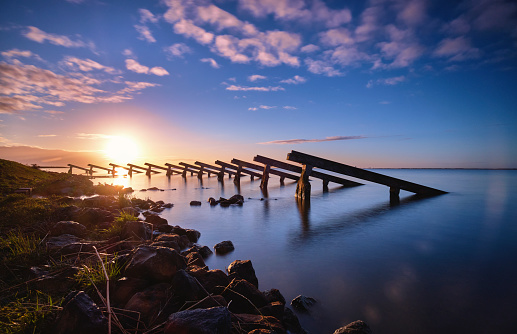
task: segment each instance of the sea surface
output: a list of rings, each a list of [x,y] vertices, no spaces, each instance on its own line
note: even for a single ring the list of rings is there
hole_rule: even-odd
[[[190,175],[183,179],[179,174],[168,178],[163,174],[95,180],[95,182],[121,184],[135,188],[134,196],[173,203],[174,207],[160,214],[171,224],[201,231],[199,244],[211,247],[222,240],[232,240],[236,250],[224,256],[213,255],[205,261],[210,269],[224,269],[234,260],[251,260],[259,280],[259,290],[278,288],[288,302],[300,294],[315,298],[317,303],[308,314],[297,313],[303,327],[311,333],[332,333],[336,329],[358,319],[365,320],[376,334],[405,333],[517,333],[517,170],[398,170],[390,169],[373,171],[447,191],[445,195],[418,200],[410,193],[402,191],[400,205],[390,205],[388,187],[370,183],[355,188],[343,188],[331,182],[329,192],[323,192],[321,180],[312,180],[312,194],[310,207],[298,205],[295,196],[296,183],[287,181],[282,187],[278,178],[271,177],[267,194],[259,190],[260,180],[245,177],[238,188],[227,175],[221,184],[213,174],[209,179],[205,173],[202,180]],[[212,207],[206,202],[209,197],[229,197],[238,193],[247,199],[242,207]],[[189,206],[191,200],[202,201],[201,207]],[[138,191],[150,187],[158,187],[164,191]]]

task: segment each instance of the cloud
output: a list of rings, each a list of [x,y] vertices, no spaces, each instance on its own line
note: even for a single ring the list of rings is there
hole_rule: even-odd
[[[90,104],[95,103],[119,103],[133,98],[132,94],[144,88],[157,85],[149,83],[138,86],[131,86],[128,82],[124,83],[125,87],[115,93],[101,89],[104,81],[78,73],[72,73],[65,75],[57,74],[51,71],[31,65],[18,64],[10,64],[0,61],[0,113],[12,114],[27,111],[43,109],[48,106],[63,107],[68,102],[74,102]]]
[[[320,41],[325,45],[331,46],[346,45],[350,45],[355,43],[355,42],[349,30],[345,28],[335,28],[337,29],[332,29],[325,31],[327,32],[320,33]]]
[[[252,75],[248,77],[248,81],[254,82],[258,80],[263,80],[267,79],[267,77],[262,75]]]
[[[369,88],[373,87],[375,85],[396,85],[407,80],[405,76],[398,76],[396,77],[384,78],[375,80],[371,80],[367,83],[366,87]]]
[[[266,142],[262,142],[257,144],[277,144],[281,145],[290,144],[299,144],[317,142],[338,141],[345,140],[364,139],[368,137],[362,136],[333,136],[331,137],[327,137],[323,139],[297,139],[281,140],[277,140]]]
[[[283,106],[283,109],[290,110],[296,110],[299,109],[293,106]]]
[[[441,41],[436,49],[433,53],[434,57],[446,57],[450,61],[463,61],[469,59],[480,58],[480,50],[471,46],[469,40],[462,36],[460,36],[456,38],[447,38]]]
[[[226,86],[226,90],[235,91],[260,91],[264,92],[275,91],[283,91],[286,90],[282,87],[278,86],[272,87],[273,86],[265,87],[253,87],[245,86],[231,85],[227,87]]]
[[[394,68],[407,67],[409,66],[424,53],[424,49],[416,40],[413,30],[409,29],[404,30],[398,28],[394,25],[389,25],[385,28],[390,37],[391,42],[381,42],[376,44],[381,50],[383,57],[393,61],[387,66]]]
[[[203,44],[210,44],[214,39],[214,34],[208,32],[202,28],[197,26],[190,20],[183,19],[178,22],[174,24],[174,29],[175,33],[183,35],[195,39],[198,43]]]
[[[66,36],[49,33],[47,33],[33,26],[28,26],[26,31],[22,34],[27,38],[31,40],[35,41],[39,43],[43,43],[47,41],[52,44],[61,46],[69,48],[76,48],[85,47],[94,50],[96,46],[91,42],[86,42],[79,39],[73,40]]]
[[[333,65],[328,63],[328,62],[321,60],[314,60],[310,58],[306,58],[308,59],[305,59],[305,63],[307,66],[308,71],[315,74],[321,74],[325,75],[329,77],[337,76],[341,76],[344,74],[343,73],[333,67]]]
[[[153,13],[146,9],[141,9],[143,8],[139,9],[140,18],[140,22],[143,24],[148,23],[146,22],[157,23],[158,21],[158,17],[153,14]]]
[[[307,80],[305,78],[298,75],[296,75],[292,78],[291,78],[280,81],[281,83],[292,84],[298,84],[305,83]]]
[[[48,113],[53,115],[60,114],[64,114],[64,112],[63,111],[51,110],[44,110],[45,113]]]
[[[308,7],[305,1],[301,0],[239,0],[239,4],[242,9],[248,11],[255,17],[264,17],[272,13],[276,19],[287,21],[294,21],[301,22],[305,24],[318,23],[326,25],[328,27],[336,27],[351,21],[351,13],[348,9],[334,10],[327,7],[323,1],[319,0],[314,0],[311,2],[312,6]]]
[[[46,135],[38,135],[38,137],[43,137],[41,138],[48,137],[55,137],[58,135],[52,134],[48,134]]]
[[[34,58],[40,61],[43,61],[40,56],[32,52],[27,50],[11,49],[12,50],[5,51],[1,53],[2,56],[8,59],[21,58],[19,57],[30,58]]]
[[[156,40],[153,36],[150,30],[147,26],[143,25],[134,25],[134,27],[139,34],[138,40],[139,39],[144,40],[148,42],[152,43],[156,42]]]
[[[257,34],[258,32],[257,28],[253,25],[247,22],[243,22],[233,15],[226,11],[225,11],[214,5],[207,6],[201,6],[197,7],[198,14],[198,18],[203,21],[211,24],[219,31],[226,29],[234,29],[247,35],[252,36]]]
[[[204,58],[200,60],[202,62],[209,63],[211,67],[215,68],[216,69],[220,68],[220,65],[212,58]]]
[[[316,45],[312,44],[309,44],[304,46],[299,50],[302,52],[306,53],[310,53],[315,52],[320,50],[320,47]]]
[[[76,138],[81,139],[92,140],[109,139],[113,137],[112,135],[101,134],[77,133],[76,136]]]
[[[133,59],[126,59],[125,64],[126,62],[126,68],[131,71],[142,74],[153,74],[159,76],[169,75],[168,71],[167,71],[162,67],[157,67],[149,68],[148,66],[142,65],[135,60]]]
[[[172,45],[164,48],[165,52],[169,55],[175,57],[183,57],[183,55],[188,53],[192,53],[192,51],[190,47],[189,47],[184,43],[176,43]]]
[[[94,70],[100,70],[110,74],[118,74],[119,71],[111,67],[105,66],[98,63],[90,59],[80,59],[76,57],[66,56],[61,63],[66,66],[74,70],[79,70],[84,72],[88,72]]]

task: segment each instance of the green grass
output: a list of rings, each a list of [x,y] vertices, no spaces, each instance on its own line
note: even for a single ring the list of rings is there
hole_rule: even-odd
[[[106,285],[106,279],[103,268],[103,263],[108,275],[109,281],[115,281],[122,277],[122,272],[123,266],[117,262],[111,261],[105,256],[102,264],[99,260],[95,261],[90,264],[83,264],[83,270],[79,271],[75,276],[75,279],[78,283],[79,290],[80,288],[87,292],[92,292],[99,288],[102,292]]]
[[[103,237],[108,239],[113,237],[118,236],[122,238],[122,233],[126,222],[133,221],[137,221],[138,219],[137,217],[129,213],[122,210],[117,217],[115,217],[114,221],[109,229],[108,229],[103,233]]]
[[[12,161],[0,159],[0,194],[7,194],[19,188],[33,187],[40,183],[48,180],[52,178],[54,173],[49,173]]]

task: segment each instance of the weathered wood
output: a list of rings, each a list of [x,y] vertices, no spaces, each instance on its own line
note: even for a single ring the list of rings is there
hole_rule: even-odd
[[[309,202],[310,200],[311,189],[311,185],[309,181],[309,177],[311,174],[313,170],[313,166],[312,166],[308,164],[304,164],[302,168],[302,171],[299,180],[298,179],[295,197],[299,200],[303,202]]]
[[[231,162],[234,164],[241,165],[241,166],[257,170],[263,170],[264,168],[265,167],[259,165],[240,160],[234,158]],[[274,169],[270,169],[269,172],[271,174],[290,179],[295,180],[297,181],[300,177],[298,176],[280,171]]]
[[[217,160],[216,162],[215,160],[215,164],[228,168],[237,172],[238,166],[228,163]],[[262,176],[261,174],[244,168],[242,168],[241,173],[256,177],[261,178]]]
[[[173,170],[171,166],[165,167],[149,163],[144,163],[144,164],[150,167],[157,169],[165,170],[166,172],[166,176],[169,176],[173,174],[174,173],[180,174],[182,173],[174,170]]]
[[[121,168],[129,171],[130,169],[130,168],[116,164],[112,163],[109,163],[109,165],[113,167],[112,174],[116,167],[117,168]],[[136,170],[135,170],[132,172],[139,173],[143,173],[143,172]]]
[[[213,173],[217,174],[219,180],[222,180],[224,176],[224,173],[228,173],[230,178],[233,173],[230,171],[225,170],[225,166],[219,167],[204,163],[197,161],[194,164],[198,165],[203,167],[209,171],[211,170]]]
[[[140,166],[128,163],[127,165],[130,166],[130,169],[128,173],[130,176],[132,173],[132,169],[136,169],[136,168],[147,171],[146,172],[146,175],[149,176],[152,174],[150,173],[162,173],[158,171],[156,171],[151,169],[151,166],[145,167]]]
[[[186,177],[187,172],[190,172],[192,176],[195,171],[194,171],[185,166],[178,166],[173,164],[167,163],[164,164],[173,168],[180,169],[181,171],[182,177]]]
[[[197,177],[200,179],[201,179],[204,172],[204,167],[200,166],[197,166],[186,163],[180,162],[179,165],[181,165],[192,170],[197,173]]]
[[[340,184],[346,187],[353,187],[358,186],[363,184],[353,181],[342,178],[332,175],[330,175],[313,170],[311,173],[311,177],[316,178],[323,180],[323,188],[328,190],[328,181]],[[258,155],[254,157],[254,161],[264,164],[266,164],[286,170],[297,173],[302,173],[302,167],[266,157]]]
[[[88,174],[92,175],[92,174],[89,168],[86,168],[79,166],[71,164],[68,164],[69,168],[68,174],[72,174],[72,168],[75,168],[83,170]]]
[[[404,190],[415,193],[422,196],[433,196],[447,193],[447,192],[410,182],[392,177],[377,173],[355,167],[321,158],[296,151],[293,151],[287,155],[287,160],[293,161],[303,164],[308,164],[320,168],[354,177],[376,183],[382,184],[392,188]]]
[[[269,178],[270,165],[265,165],[263,171],[262,178],[260,186],[260,188],[264,189],[267,188],[268,184]],[[282,180],[281,178],[281,182],[282,184]]]
[[[92,175],[93,171],[94,173],[93,168],[95,168],[105,170],[109,173],[108,174],[112,173],[112,169],[96,165],[92,164],[88,164],[89,167],[90,165],[90,174]]]

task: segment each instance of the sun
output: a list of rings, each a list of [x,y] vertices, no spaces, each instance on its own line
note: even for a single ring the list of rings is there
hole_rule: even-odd
[[[139,154],[139,148],[135,141],[128,137],[118,136],[114,136],[109,139],[105,148],[105,154],[111,163],[124,164],[130,163],[135,161]]]

